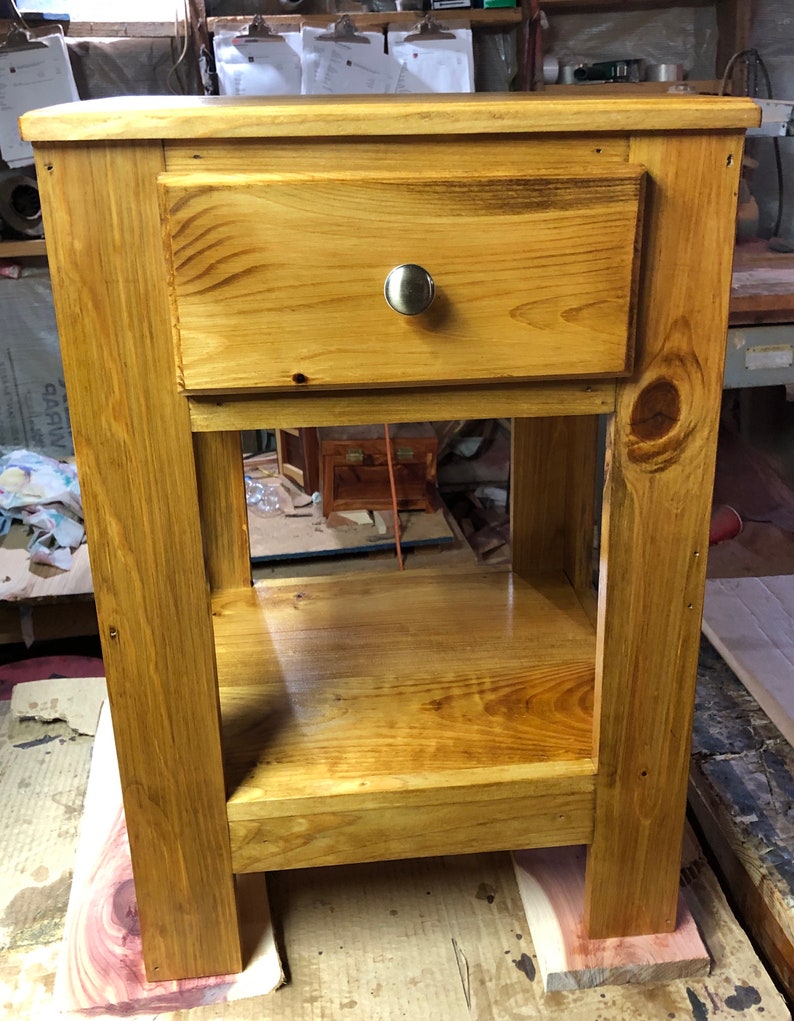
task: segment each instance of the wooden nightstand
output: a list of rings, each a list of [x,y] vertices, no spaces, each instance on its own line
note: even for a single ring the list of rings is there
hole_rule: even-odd
[[[539,95],[486,95],[254,101],[157,98],[97,101],[28,114],[22,128],[35,147],[148,971],[152,980],[237,970],[241,965],[233,873],[511,847],[589,843],[586,922],[593,937],[664,931],[674,924],[737,192],[744,128],[759,119],[750,100],[683,96],[547,99]],[[431,570],[251,584],[238,430],[512,416],[512,570],[442,574]],[[597,612],[589,592],[596,415],[610,415]],[[436,298],[424,312],[400,315],[383,298],[386,275],[405,263],[433,277]]]

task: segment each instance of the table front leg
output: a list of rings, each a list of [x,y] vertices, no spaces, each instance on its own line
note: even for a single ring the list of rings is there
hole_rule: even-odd
[[[643,137],[633,141],[630,160],[648,167],[649,176],[634,376],[618,386],[616,410],[609,427],[602,532],[596,675],[596,745],[597,768],[595,831],[588,858],[586,924],[591,938],[634,935],[672,930],[675,923],[712,489],[724,359],[736,195],[743,137],[716,133],[710,136]]]
[[[37,152],[38,179],[44,207],[58,321],[119,764],[147,974],[152,981],[240,971],[241,958],[221,756],[218,696],[208,587],[202,554],[197,485],[187,401],[178,393],[155,178],[163,169],[163,147],[157,142],[41,146]]]

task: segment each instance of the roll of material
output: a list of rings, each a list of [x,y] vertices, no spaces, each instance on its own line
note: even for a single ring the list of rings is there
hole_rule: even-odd
[[[0,172],[0,223],[16,234],[26,237],[40,237],[43,232],[41,207],[37,183],[34,178],[12,171]]]
[[[559,73],[559,82],[562,84],[575,84],[577,80],[575,74],[576,71],[584,65],[578,64],[570,64],[561,66]]]
[[[560,68],[558,59],[551,54],[546,54],[543,60],[543,79],[545,84],[556,84],[558,80]]]
[[[646,80],[658,82],[683,80],[684,74],[682,64],[649,64],[646,68]]]

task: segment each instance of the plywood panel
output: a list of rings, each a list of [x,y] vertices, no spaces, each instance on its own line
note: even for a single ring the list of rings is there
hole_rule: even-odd
[[[707,583],[702,630],[790,743],[794,746],[794,575],[755,578],[711,579]]]

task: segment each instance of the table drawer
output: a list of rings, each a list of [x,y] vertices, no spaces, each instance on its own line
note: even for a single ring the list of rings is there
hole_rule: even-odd
[[[349,387],[621,375],[631,370],[636,269],[644,177],[641,167],[626,165],[573,175],[489,176],[437,179],[379,174],[322,175],[164,174],[159,178],[174,316],[180,383],[187,393],[249,391],[298,386]],[[412,315],[396,313],[383,296],[388,272],[402,264],[419,264],[433,277],[436,296],[426,311]]]

